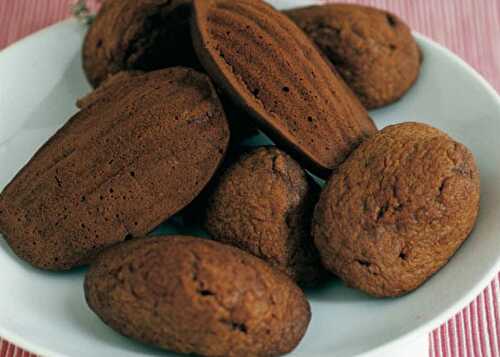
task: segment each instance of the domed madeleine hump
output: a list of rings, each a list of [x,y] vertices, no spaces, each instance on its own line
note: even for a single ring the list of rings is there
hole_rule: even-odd
[[[418,77],[422,59],[422,55],[409,27],[399,18],[394,14],[372,7],[354,4],[326,4],[294,9],[285,12],[314,42],[323,53],[331,62],[342,77],[355,93],[366,108],[372,109],[388,105],[402,97],[415,82]]]
[[[424,124],[410,122],[388,126],[359,146],[332,176],[322,192],[314,213],[313,236],[325,267],[345,281],[349,285],[378,297],[402,295],[415,289],[446,264],[472,231],[479,211],[480,195],[480,183],[479,172],[472,154],[465,146],[457,142],[441,131]]]
[[[85,294],[88,305],[105,323],[125,336],[169,350],[206,356],[277,356],[289,352],[296,347],[304,335],[311,318],[310,308],[303,292],[287,276],[272,268],[261,260],[236,248],[206,239],[184,236],[164,236],[132,240],[108,249],[99,256],[89,269],[85,279]]]

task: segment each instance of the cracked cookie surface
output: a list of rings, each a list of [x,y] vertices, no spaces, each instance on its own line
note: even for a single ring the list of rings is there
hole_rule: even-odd
[[[348,284],[376,296],[398,296],[414,290],[445,264],[465,240],[473,228],[478,213],[480,193],[479,172],[471,152],[463,145],[453,140],[443,132],[424,124],[414,123],[405,123],[388,126],[358,148],[330,179],[322,193],[314,214],[313,235],[324,265]]]
[[[403,96],[416,80],[420,71],[421,59],[421,53],[409,27],[399,18],[395,15],[385,11],[371,7],[352,4],[328,4],[289,10],[285,12],[289,17],[297,23],[332,63],[348,85],[352,88],[366,108],[373,109],[390,104]]]
[[[262,147],[245,154],[224,171],[222,175],[217,181],[208,201],[206,216],[205,227],[214,239],[234,245],[259,257],[287,274],[301,284],[313,284],[321,278],[323,271],[320,264],[319,254],[313,244],[310,232],[313,209],[319,195],[319,187],[293,159],[282,151],[274,147]]]
[[[198,354],[208,356],[275,356],[291,351],[300,341],[310,320],[310,307],[303,293],[287,276],[273,269],[259,259],[234,247],[205,239],[183,236],[165,236],[132,240],[111,248],[100,255],[87,273],[85,281],[85,292],[87,301],[92,310],[106,323],[119,332],[140,341],[178,352]]]

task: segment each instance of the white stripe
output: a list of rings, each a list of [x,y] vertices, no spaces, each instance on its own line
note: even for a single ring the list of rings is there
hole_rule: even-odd
[[[446,341],[444,341],[444,347],[442,344],[441,349],[443,356],[448,356],[450,355],[449,334],[447,323],[444,323],[440,329],[440,334],[442,333],[442,329],[444,329],[444,333],[446,337]],[[445,353],[446,352],[448,353]]]
[[[428,336],[429,338],[429,344],[430,356],[428,357],[434,357],[434,350],[432,334],[431,332]]]
[[[483,323],[482,325],[483,326],[479,325],[482,329],[484,337],[484,342],[485,346],[486,356],[492,356],[492,352],[490,348],[488,327],[487,318],[486,308],[484,298],[484,294],[488,293],[485,289],[482,294],[481,294],[479,298],[481,301],[482,308],[478,310],[481,315],[482,315],[482,319]],[[478,342],[482,342],[480,338]],[[479,318],[478,320],[478,324],[479,324]]]
[[[452,351],[453,349],[458,356],[458,345],[457,343],[458,337],[456,333],[456,322],[454,318],[454,317],[448,321],[447,324],[448,331],[449,349],[450,356],[454,357],[456,357],[452,355]],[[454,342],[452,347],[452,338],[449,337],[453,335]],[[451,330],[449,323],[451,321],[452,326]]]
[[[447,336],[448,342],[447,340],[448,355],[454,357],[456,356],[452,356],[452,348],[455,349],[455,353],[456,351],[456,346],[452,346],[452,339],[449,337],[454,333],[454,329],[450,329],[448,322],[447,320],[446,325],[447,332]],[[456,341],[456,337],[454,334],[453,336]]]

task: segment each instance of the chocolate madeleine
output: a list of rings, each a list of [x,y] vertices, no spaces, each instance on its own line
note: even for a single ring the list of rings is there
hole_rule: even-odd
[[[353,4],[327,4],[295,9],[285,12],[288,16],[298,24],[310,37],[325,55],[334,65],[336,69],[368,109],[380,107],[391,103],[403,96],[416,80],[419,74],[421,61],[421,55],[417,44],[408,26],[397,16],[388,12],[371,7]]]
[[[193,70],[182,68],[170,68],[118,81],[69,120],[35,155],[0,195],[0,230],[15,253],[37,267],[53,270],[63,270],[88,263],[96,253],[105,247],[130,237],[143,236],[192,201],[213,175],[226,150],[229,139],[229,130],[220,102],[208,77]]]
[[[288,275],[302,285],[315,285],[326,275],[321,266],[319,253],[314,245],[310,232],[314,207],[319,197],[319,187],[291,157],[275,147],[261,147],[241,156],[226,169],[215,183],[206,205],[206,216],[204,225],[210,236],[219,241],[233,245],[257,256]]]
[[[226,115],[230,129],[232,143],[236,144],[245,139],[258,134],[258,130],[255,126],[253,121],[246,112],[239,107],[235,106],[227,96],[223,95],[219,97]],[[140,76],[146,72],[140,71],[122,71],[112,75],[102,82],[100,86],[88,94],[83,97],[78,99],[76,103],[77,107],[81,109],[91,104],[99,98],[105,97],[109,87],[116,88],[119,86],[116,82],[129,81],[131,77]]]
[[[319,249],[324,266],[351,286],[377,297],[392,297],[405,294],[416,289],[446,264],[472,231],[478,215],[480,203],[480,174],[472,153],[463,145],[457,142],[441,131],[425,124],[409,122],[388,126],[359,146],[330,179],[323,191],[314,212],[313,233],[315,245]]]
[[[113,98],[109,96],[109,92],[121,87],[123,82],[123,87],[130,89],[131,88],[132,78],[139,76],[141,76],[146,72],[140,71],[122,71],[108,77],[100,86],[89,93],[83,97],[79,98],[76,103],[76,105],[80,110],[94,103],[99,99],[108,100]],[[129,86],[126,86],[128,82]]]
[[[108,249],[97,258],[90,268],[85,279],[85,294],[88,305],[105,323],[125,336],[175,352],[205,356],[269,356],[278,356],[291,351],[296,347],[304,335],[311,318],[310,307],[303,292],[287,276],[272,268],[261,260],[234,247],[205,239],[186,236],[164,236],[132,240]]]
[[[376,127],[359,101],[311,41],[288,17],[261,1],[257,0],[193,0],[192,35],[194,46],[200,61],[211,76],[233,99],[251,113],[263,130],[279,145],[283,147],[316,174],[325,177],[365,138],[376,132]]]
[[[189,23],[191,0],[136,0],[132,1],[116,0],[106,0],[89,30],[85,38],[82,51],[83,68],[90,83],[96,87],[108,77],[113,74],[124,70],[143,70],[148,71],[173,66],[187,66],[197,68],[199,65],[192,46],[189,28]]]

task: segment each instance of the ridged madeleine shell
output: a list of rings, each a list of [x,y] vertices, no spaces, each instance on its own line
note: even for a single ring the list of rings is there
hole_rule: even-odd
[[[229,130],[222,108],[208,77],[193,70],[182,68],[171,68],[117,81],[100,91],[99,95],[64,125],[35,155],[0,195],[0,230],[15,253],[37,267],[54,270],[62,270],[87,263],[102,248],[123,240],[128,236],[143,236],[189,203],[203,188],[213,174],[224,154],[229,140]]]
[[[251,0],[194,0],[193,4],[192,35],[195,49],[202,64],[215,81],[231,95],[233,99],[251,113],[266,133],[279,145],[283,146],[309,169],[322,176],[328,175],[362,140],[375,132],[376,128],[362,105],[311,41],[288,17],[261,1]]]

